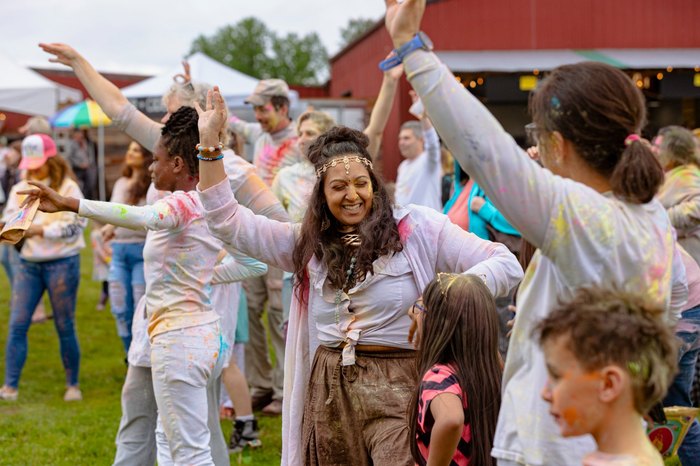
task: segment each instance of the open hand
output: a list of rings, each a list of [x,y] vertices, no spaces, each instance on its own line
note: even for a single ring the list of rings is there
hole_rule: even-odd
[[[54,57],[49,59],[50,62],[55,63],[61,63],[70,67],[72,67],[75,62],[80,56],[77,51],[68,45],[60,43],[40,43],[39,46],[43,50],[48,53],[54,55]]]
[[[45,185],[34,181],[28,181],[28,183],[36,188],[19,191],[18,194],[28,196],[22,205],[23,207],[32,203],[38,198],[40,201],[38,209],[43,212],[50,213],[66,211],[78,212],[79,204],[79,200],[74,198],[61,196],[57,192]]]
[[[183,73],[179,73],[173,76],[173,80],[177,83],[182,84],[186,84],[191,82],[191,78],[190,67],[189,63],[186,59],[182,61],[183,69]]]
[[[220,137],[224,134],[226,127],[226,105],[218,87],[214,86],[215,87],[207,92],[206,108],[202,109],[196,101],[195,106],[199,116],[198,125],[200,136],[200,142],[206,146],[214,146],[220,141]]]
[[[392,39],[395,48],[398,48],[405,43],[411,40],[415,34],[419,31],[421,21],[426,5],[426,0],[405,0],[401,3],[396,0],[386,0],[386,13],[385,22],[386,28]]]

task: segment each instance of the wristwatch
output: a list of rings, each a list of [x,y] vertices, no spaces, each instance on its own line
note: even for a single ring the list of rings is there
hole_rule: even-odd
[[[394,50],[395,54],[379,63],[379,68],[383,71],[387,71],[402,63],[405,57],[412,52],[419,49],[428,50],[428,51],[433,50],[433,44],[429,37],[424,32],[419,31],[410,41],[404,44],[397,49]]]

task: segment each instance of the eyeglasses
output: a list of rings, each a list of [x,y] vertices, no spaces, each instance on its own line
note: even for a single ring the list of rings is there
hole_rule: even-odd
[[[533,121],[525,126],[526,143],[530,146],[536,146],[540,138],[542,132]]]

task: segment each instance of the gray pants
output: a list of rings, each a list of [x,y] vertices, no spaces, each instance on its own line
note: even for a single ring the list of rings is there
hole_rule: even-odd
[[[244,282],[248,304],[249,326],[249,338],[245,351],[245,357],[246,377],[251,387],[251,396],[257,396],[271,392],[275,400],[283,400],[283,375],[285,342],[282,327],[284,319],[282,308],[282,270],[270,267],[267,275],[249,279]],[[275,351],[276,362],[273,370],[269,357],[266,334],[262,319],[263,309],[267,301],[267,316],[271,341]]]
[[[154,393],[150,368],[129,365],[121,396],[122,416],[116,438],[116,444],[117,448],[114,462],[114,466],[151,466],[155,464],[156,458],[156,445],[155,432],[157,420],[157,407]],[[211,385],[207,392],[208,406],[208,424],[210,431],[210,447],[214,464],[218,466],[230,465],[230,458],[219,420],[219,410],[218,403],[221,387],[220,381]]]

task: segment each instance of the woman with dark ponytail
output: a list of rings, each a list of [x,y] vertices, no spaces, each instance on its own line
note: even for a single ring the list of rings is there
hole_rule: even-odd
[[[607,64],[588,62],[556,67],[540,83],[530,99],[530,110],[536,129],[537,145],[544,168],[531,160],[480,102],[461,85],[428,47],[414,47],[415,43],[426,43],[418,32],[426,0],[387,0],[386,26],[397,49],[402,46],[402,61],[409,81],[422,100],[435,127],[460,164],[481,187],[501,213],[538,250],[530,262],[518,294],[518,307],[504,371],[503,397],[492,454],[500,465],[580,465],[584,454],[596,448],[591,437],[562,438],[539,393],[548,379],[543,355],[532,335],[533,326],[553,311],[559,299],[570,299],[578,287],[601,284],[638,293],[678,313],[687,293],[682,262],[676,250],[673,231],[663,206],[653,198],[663,181],[663,171],[647,143],[640,136],[646,117],[644,97],[625,73]],[[576,412],[558,422],[580,422]]]
[[[502,245],[485,241],[451,223],[446,216],[424,207],[410,205],[405,208],[393,207],[381,178],[374,172],[366,135],[350,128],[336,127],[318,137],[307,152],[313,164],[317,178],[302,225],[277,222],[252,213],[237,202],[228,186],[222,161],[200,159],[200,193],[210,231],[223,241],[234,242],[241,251],[270,265],[295,273],[295,293],[291,308],[286,347],[283,418],[282,465],[369,464],[413,465],[406,411],[418,382],[413,340],[419,340],[407,311],[423,309],[421,293],[438,272],[476,274],[494,296],[505,296],[518,282],[523,272],[514,256]],[[212,94],[214,107],[200,114],[200,144],[215,147],[218,133],[226,125],[223,100],[217,90]]]

